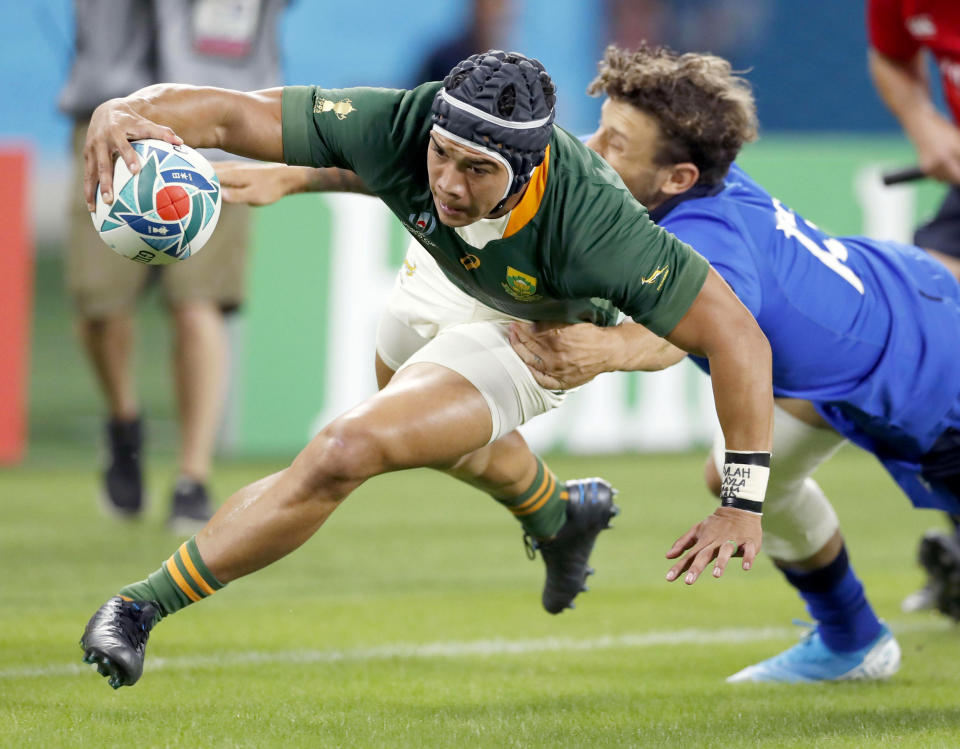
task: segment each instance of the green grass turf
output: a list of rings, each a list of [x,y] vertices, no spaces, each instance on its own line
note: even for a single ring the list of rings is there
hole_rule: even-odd
[[[139,369],[149,428],[149,511],[142,521],[130,524],[101,517],[96,503],[100,407],[94,385],[71,334],[57,256],[38,257],[31,382],[31,450],[24,466],[0,471],[0,747],[131,745],[142,746],[471,747],[958,746],[960,733],[960,630],[930,614],[902,615],[898,602],[923,580],[913,560],[918,535],[939,518],[912,510],[870,457],[845,449],[818,474],[843,520],[853,559],[879,613],[894,625],[905,654],[903,669],[890,683],[770,687],[725,685],[725,675],[793,644],[790,618],[804,615],[801,603],[765,560],[748,574],[732,567],[720,581],[706,577],[694,587],[666,583],[664,552],[674,538],[713,507],[700,484],[701,455],[551,459],[561,477],[602,474],[619,486],[624,511],[613,532],[602,534],[595,556],[597,575],[575,611],[551,618],[538,606],[543,565],[525,561],[515,521],[482,495],[428,471],[382,477],[361,488],[310,542],[285,560],[162,622],[150,641],[145,675],[138,685],[115,692],[81,663],[77,642],[88,616],[120,586],[153,571],[181,542],[162,528],[174,471],[175,427],[167,378],[168,333],[154,293],[142,307]],[[218,498],[283,465],[220,461],[213,486]]]
[[[138,685],[115,692],[79,662],[78,636],[92,611],[122,584],[151,572],[179,543],[162,525],[171,466],[167,457],[151,461],[149,480],[156,500],[137,524],[104,519],[97,510],[92,448],[76,448],[70,458],[35,459],[0,476],[4,517],[0,532],[0,746],[85,746],[133,743],[144,746],[517,746],[784,746],[956,746],[960,730],[960,631],[932,614],[901,615],[898,601],[922,581],[912,558],[919,533],[938,518],[912,510],[869,457],[847,448],[819,473],[846,526],[851,554],[879,612],[899,630],[905,665],[890,683],[787,686],[725,685],[725,675],[794,643],[789,620],[804,613],[798,599],[765,560],[748,573],[732,567],[721,581],[706,577],[693,587],[666,583],[663,553],[673,539],[712,507],[700,485],[700,455],[552,459],[561,476],[603,474],[620,487],[623,513],[613,531],[602,535],[594,558],[598,573],[574,610],[552,618],[538,606],[543,565],[525,561],[514,520],[479,493],[426,470],[381,477],[360,488],[313,539],[293,555],[161,623],[150,639],[145,675]],[[219,496],[281,466],[225,462],[218,467],[214,488]],[[686,638],[677,645],[667,641],[674,632]]]

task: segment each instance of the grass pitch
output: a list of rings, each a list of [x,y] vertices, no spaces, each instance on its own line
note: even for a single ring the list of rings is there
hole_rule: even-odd
[[[724,677],[797,641],[791,618],[805,616],[800,600],[766,560],[745,574],[733,563],[719,582],[708,575],[692,587],[664,582],[669,543],[714,507],[701,484],[702,455],[551,459],[561,478],[603,474],[621,490],[615,530],[600,535],[593,562],[598,571],[576,609],[553,618],[539,607],[543,563],[525,560],[517,524],[507,512],[479,493],[433,472],[418,471],[377,478],[360,488],[303,549],[162,622],[150,638],[144,676],[136,686],[115,691],[80,662],[78,640],[89,615],[120,586],[152,572],[181,542],[162,528],[174,473],[175,430],[165,354],[169,339],[154,297],[143,307],[140,365],[149,431],[149,511],[137,524],[106,519],[98,513],[96,468],[99,400],[71,333],[57,257],[38,257],[31,398],[31,455],[24,467],[0,471],[0,746],[287,747],[956,747],[960,742],[960,630],[932,614],[901,615],[898,602],[923,581],[913,559],[919,534],[940,519],[911,509],[873,459],[851,448],[843,451],[817,475],[843,521],[851,555],[878,612],[893,625],[904,652],[903,670],[888,683],[785,686],[725,685]],[[219,498],[283,465],[219,462],[212,487]]]
[[[381,477],[360,488],[309,543],[289,557],[162,622],[151,636],[144,676],[136,686],[115,691],[81,663],[77,642],[88,616],[117,588],[154,570],[180,543],[163,529],[166,501],[155,501],[141,522],[125,523],[99,515],[91,452],[87,458],[39,457],[0,476],[4,518],[0,530],[0,743],[4,746],[222,746],[425,747],[956,746],[960,735],[960,630],[932,614],[901,615],[898,601],[922,581],[913,559],[918,534],[939,519],[911,509],[869,456],[847,448],[818,477],[838,507],[854,562],[880,614],[893,624],[904,652],[903,670],[888,683],[787,686],[726,685],[723,677],[796,641],[790,619],[804,615],[800,601],[766,560],[748,574],[733,565],[721,581],[706,576],[693,587],[666,583],[664,552],[674,538],[713,507],[700,485],[701,455],[552,459],[560,476],[603,475],[621,489],[622,514],[598,541],[592,590],[579,598],[577,609],[553,618],[539,608],[542,564],[524,559],[518,527],[506,512],[475,491],[427,470]],[[219,466],[214,487],[219,498],[280,465],[225,463]],[[152,495],[166,499],[172,464],[162,456],[149,464]]]

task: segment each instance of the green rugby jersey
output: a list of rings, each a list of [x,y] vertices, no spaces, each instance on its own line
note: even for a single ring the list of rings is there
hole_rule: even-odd
[[[632,198],[617,174],[596,154],[561,128],[555,126],[545,162],[537,169],[520,203],[513,210],[503,237],[478,250],[437,219],[426,168],[432,101],[441,83],[428,83],[409,91],[369,88],[326,90],[315,87],[285,87],[282,97],[283,159],[291,165],[344,168],[354,171],[437,261],[449,279],[461,289],[488,306],[522,319],[615,325],[619,309],[659,335],[667,335],[687,311],[705,281],[709,266],[704,258],[650,220],[644,207]]]

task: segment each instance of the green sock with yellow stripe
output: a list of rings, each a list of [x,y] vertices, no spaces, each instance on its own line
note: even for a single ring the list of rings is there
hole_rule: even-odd
[[[154,601],[158,604],[160,618],[177,611],[214,593],[224,587],[207,568],[197,548],[194,536],[186,542],[156,571],[142,581],[128,585],[119,591],[118,595],[129,599]]]
[[[537,456],[537,473],[530,487],[519,496],[508,498],[496,497],[497,501],[507,507],[520,521],[525,531],[535,538],[542,539],[552,538],[565,523],[567,494],[565,487]]]

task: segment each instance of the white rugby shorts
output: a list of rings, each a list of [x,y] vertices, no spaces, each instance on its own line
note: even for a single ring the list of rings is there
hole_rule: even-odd
[[[461,374],[481,392],[489,407],[493,426],[490,442],[507,434],[523,423],[560,405],[570,391],[553,391],[541,387],[511,346],[508,337],[508,323],[521,320],[488,307],[462,291],[449,281],[430,254],[417,242],[413,240],[397,277],[387,307],[381,317],[377,334],[377,353],[386,365],[396,371],[418,362],[438,364]]]

